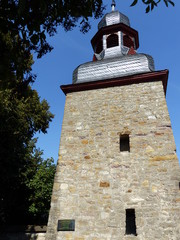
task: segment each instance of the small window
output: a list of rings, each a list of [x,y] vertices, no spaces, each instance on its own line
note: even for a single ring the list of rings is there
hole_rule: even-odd
[[[126,235],[133,235],[137,236],[136,229],[135,214],[135,209],[126,209]]]
[[[109,48],[114,47],[119,45],[118,40],[118,35],[116,34],[111,34],[111,35],[107,37],[107,48]]]
[[[128,134],[127,134],[123,134],[125,135],[120,135],[120,150],[121,152],[126,151],[130,152],[129,136]]]

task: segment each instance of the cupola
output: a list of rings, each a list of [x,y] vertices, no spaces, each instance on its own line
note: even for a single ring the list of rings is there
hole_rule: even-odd
[[[92,39],[91,42],[94,52],[93,61],[81,65],[74,70],[73,75],[73,83],[77,83],[86,82],[109,79],[113,79],[119,77],[131,75],[139,73],[143,73],[147,72],[154,71],[154,62],[152,57],[148,55],[144,54],[138,54],[137,51],[139,44],[138,32],[134,29],[130,27],[130,22],[127,16],[115,10],[115,1],[112,1],[112,11],[106,14],[101,20],[98,25],[98,30]]]
[[[107,58],[120,55],[135,54],[139,46],[138,32],[132,28],[130,26],[130,22],[127,16],[126,16],[118,11],[115,11],[115,3],[116,2],[112,3],[112,12],[106,14],[99,23],[98,26],[98,31],[92,39],[91,42],[94,52],[94,60],[100,60],[104,58]]]

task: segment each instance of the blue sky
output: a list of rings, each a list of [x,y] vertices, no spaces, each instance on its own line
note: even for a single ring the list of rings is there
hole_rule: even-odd
[[[97,25],[100,20],[95,20],[91,19],[92,28],[87,34],[83,34],[80,32],[78,27],[72,31],[66,32],[59,26],[58,33],[54,37],[48,38],[54,49],[51,53],[47,54],[41,59],[35,59],[35,63],[33,66],[33,72],[37,74],[36,82],[33,84],[33,88],[37,90],[42,99],[46,99],[49,103],[51,112],[55,115],[47,134],[39,134],[37,146],[44,151],[44,158],[53,157],[56,163],[58,156],[58,151],[64,110],[65,96],[60,89],[60,85],[71,84],[73,71],[78,65],[92,60],[93,52],[90,41],[97,31]],[[180,76],[179,78],[180,60],[180,1],[175,1],[175,7],[166,8],[163,3],[160,3],[159,7],[147,14],[145,14],[145,6],[141,3],[134,7],[129,7],[132,1],[130,0],[116,0],[116,9],[128,16],[130,20],[131,26],[139,32],[139,38],[140,46],[137,53],[146,53],[150,55],[154,58],[155,66],[155,70],[160,70],[169,69],[169,75],[166,99],[171,121],[177,149],[177,153],[180,159],[180,101]],[[107,7],[104,13],[111,12],[110,1],[107,0],[103,3],[107,5]]]

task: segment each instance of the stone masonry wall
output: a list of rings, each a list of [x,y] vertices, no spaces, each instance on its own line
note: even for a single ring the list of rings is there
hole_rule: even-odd
[[[48,227],[45,240],[136,240],[180,240],[180,191],[179,187],[180,177],[180,170],[168,111],[161,82],[151,82],[125,86],[71,93],[67,95],[61,137],[58,162],[53,191]],[[137,236],[126,235],[126,209],[135,209],[136,218]],[[75,219],[75,232],[57,231],[57,222],[61,219]],[[120,134],[130,134],[130,152],[120,152],[119,142]]]

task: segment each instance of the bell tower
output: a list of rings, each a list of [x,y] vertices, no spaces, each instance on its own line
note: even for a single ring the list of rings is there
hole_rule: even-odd
[[[115,10],[115,2],[112,0],[112,11],[104,16],[98,26],[98,31],[91,41],[94,52],[93,61],[85,63],[77,67],[73,73],[73,83],[69,85],[62,85],[61,89],[66,94],[66,100],[57,167],[54,183],[50,212],[46,236],[46,240],[125,240],[136,239],[167,240],[171,239],[178,240],[180,235],[180,172],[171,124],[165,98],[168,78],[168,70],[155,71],[153,58],[146,54],[136,53],[139,46],[138,32],[131,27],[127,16]]]

